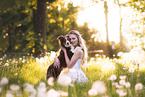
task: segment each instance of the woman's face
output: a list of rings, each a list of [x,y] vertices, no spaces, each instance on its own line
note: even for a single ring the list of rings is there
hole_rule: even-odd
[[[76,35],[72,34],[70,34],[69,37],[71,40],[71,42],[74,47],[78,46],[78,39]]]

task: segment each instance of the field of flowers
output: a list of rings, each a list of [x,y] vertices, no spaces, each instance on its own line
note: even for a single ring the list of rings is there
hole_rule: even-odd
[[[119,58],[117,60],[116,58],[112,59],[107,58],[104,56],[97,55],[93,58],[89,58],[87,65],[86,63],[86,68],[81,67],[83,68],[82,69],[88,78],[89,82],[84,84],[72,83],[70,78],[64,74],[56,81],[51,77],[46,81],[45,79],[47,67],[52,63],[54,58],[57,54],[54,52],[48,53],[47,56],[39,58],[35,58],[32,56],[25,56],[9,57],[5,55],[0,58],[0,97],[94,97],[92,96],[99,97],[143,97],[144,94],[145,96],[145,86],[144,88],[145,82],[145,53],[142,49],[138,48],[133,48],[130,52],[126,53],[121,53],[123,52],[118,53]]]

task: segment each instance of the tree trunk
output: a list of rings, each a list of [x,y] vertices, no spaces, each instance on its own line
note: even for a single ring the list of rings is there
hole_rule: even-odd
[[[110,50],[109,43],[108,30],[108,10],[107,1],[104,1],[104,6],[105,12],[106,26],[106,41],[105,52],[107,57],[111,56],[110,55]]]
[[[43,57],[46,53],[46,0],[37,0],[37,15],[38,19],[37,17],[38,21],[37,19],[38,23],[38,32],[41,33],[42,39],[42,51]]]
[[[42,56],[44,56],[46,53],[46,0],[37,0],[37,10],[33,9],[33,16],[34,20],[33,18],[34,25],[35,39],[35,55],[34,53],[35,57]]]

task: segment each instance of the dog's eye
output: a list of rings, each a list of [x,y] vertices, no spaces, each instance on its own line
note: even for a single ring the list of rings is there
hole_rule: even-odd
[[[71,38],[68,38],[69,41],[71,41]]]

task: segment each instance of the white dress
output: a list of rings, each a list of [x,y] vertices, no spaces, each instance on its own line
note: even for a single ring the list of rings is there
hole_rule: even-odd
[[[69,69],[67,73],[70,78],[71,78],[72,82],[84,83],[88,82],[88,78],[86,77],[84,73],[81,69],[81,59],[78,59],[72,68]]]

